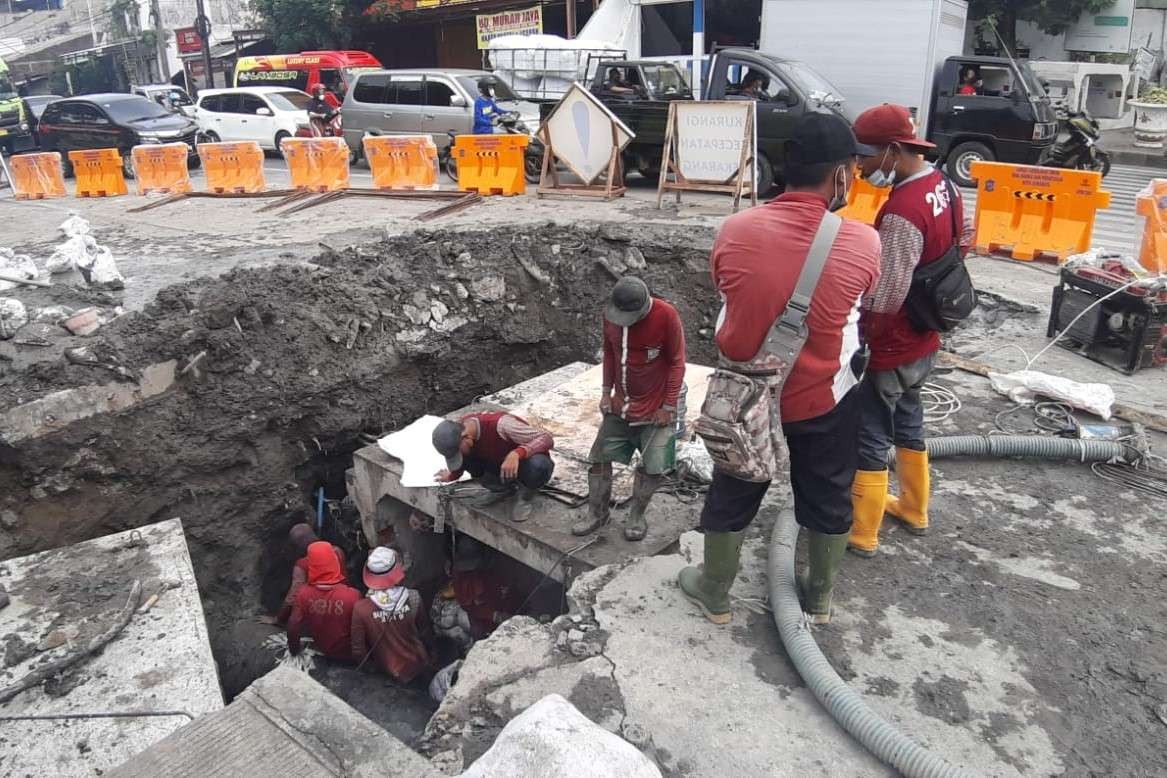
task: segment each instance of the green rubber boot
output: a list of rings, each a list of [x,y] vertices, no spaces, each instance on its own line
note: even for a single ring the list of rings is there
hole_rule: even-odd
[[[848,533],[833,535],[806,530],[808,537],[808,572],[799,582],[803,601],[803,609],[813,624],[826,624],[830,622],[832,592],[835,576],[848,546]]]
[[[683,594],[701,609],[705,616],[712,622],[719,625],[728,624],[732,618],[732,609],[729,597],[729,592],[738,571],[740,552],[745,532],[721,532],[705,531],[704,536],[704,563],[699,567],[686,567],[678,574],[678,584]]]

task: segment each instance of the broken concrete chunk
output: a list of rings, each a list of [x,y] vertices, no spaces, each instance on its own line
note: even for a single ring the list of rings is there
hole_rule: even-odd
[[[642,270],[647,267],[647,263],[641,251],[633,245],[626,246],[624,258],[624,262],[627,267],[632,270]]]
[[[418,325],[425,325],[430,319],[432,315],[431,310],[427,307],[419,307],[409,304],[405,304],[402,308],[404,315],[408,318],[411,323]]]
[[[471,290],[474,296],[482,301],[495,302],[505,299],[506,291],[505,279],[500,276],[489,276],[471,281]]]
[[[13,511],[9,510],[0,511],[0,524],[5,530],[12,531],[17,529],[20,525],[20,517]]]
[[[54,630],[46,635],[37,646],[37,651],[47,651],[64,645],[68,640],[67,636],[63,630]]]
[[[462,778],[484,778],[496,776],[511,778],[542,778],[547,775],[562,778],[660,778],[661,772],[644,754],[618,736],[605,730],[589,720],[559,694],[551,694],[541,699],[507,724],[491,748],[462,774]]]
[[[10,251],[0,254],[0,275],[18,279],[36,280],[39,273],[37,266],[28,255],[20,254],[14,254]],[[17,281],[0,280],[0,291],[10,290],[21,286]]]
[[[0,340],[5,340],[13,338],[17,331],[28,323],[29,317],[27,310],[23,303],[15,298],[0,297]]]
[[[76,312],[68,306],[58,305],[36,308],[31,314],[31,319],[36,322],[40,323],[55,324],[71,316]]]
[[[429,305],[429,301],[428,297],[424,291],[419,290],[414,292],[411,298],[413,305],[419,308],[427,308]]]
[[[456,297],[460,300],[464,300],[468,299],[469,295],[469,291],[467,289],[462,283],[459,282],[455,284],[455,293]]]
[[[435,300],[431,302],[430,310],[433,320],[439,324],[441,323],[449,311],[449,309],[445,304],[438,300]]]

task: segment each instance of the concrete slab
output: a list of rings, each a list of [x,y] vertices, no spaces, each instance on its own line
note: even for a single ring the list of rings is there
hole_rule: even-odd
[[[202,778],[208,775],[300,776],[304,778],[328,778],[334,776],[392,778],[431,778],[440,775],[426,760],[349,706],[301,671],[280,667],[256,681],[223,710],[201,717],[106,774],[115,778]]]
[[[147,612],[136,612],[125,629],[100,652],[40,687],[24,691],[0,708],[0,716],[75,716],[79,714],[127,714],[169,711],[168,715],[4,721],[0,729],[0,775],[89,776],[100,774],[163,738],[196,716],[222,709],[223,701],[197,586],[180,519],[172,519],[146,527],[0,563],[0,581],[13,600],[0,614],[4,661],[0,671],[0,688],[8,686],[40,665],[71,652],[106,629],[125,604],[134,580],[141,581],[143,602],[156,593],[160,597]]]
[[[462,485],[439,488],[406,488],[399,483],[403,464],[374,445],[359,449],[354,456],[352,491],[370,544],[374,544],[380,529],[410,509],[438,519],[437,527],[448,524],[561,583],[587,570],[639,556],[657,554],[673,546],[680,534],[696,525],[700,505],[688,495],[656,494],[648,512],[649,533],[644,540],[633,543],[624,540],[620,523],[625,512],[615,509],[612,522],[593,537],[582,538],[571,535],[570,526],[587,508],[583,503],[587,493],[586,457],[600,421],[596,400],[600,390],[601,368],[574,362],[446,415],[452,418],[475,410],[508,409],[551,430],[556,437],[556,473],[550,485],[575,495],[575,507],[539,494],[533,517],[525,523],[511,522],[508,502],[482,509],[470,507],[462,498],[476,495],[477,487]],[[699,413],[710,368],[689,364],[686,378],[689,388],[687,423],[691,424]],[[613,489],[617,502],[631,493],[631,469],[617,466],[626,487]],[[400,510],[384,508],[386,497]]]

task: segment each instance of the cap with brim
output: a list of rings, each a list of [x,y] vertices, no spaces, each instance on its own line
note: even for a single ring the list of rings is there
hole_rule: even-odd
[[[450,420],[445,420],[436,425],[431,436],[433,447],[446,459],[447,467],[451,472],[461,469],[463,464],[461,449],[462,425],[458,422]]]
[[[840,161],[855,156],[870,156],[874,154],[874,149],[857,141],[855,134],[845,119],[831,112],[816,111],[806,114],[796,122],[790,140],[785,144],[787,160],[804,165],[813,165]]]
[[[369,554],[363,573],[363,580],[366,586],[371,589],[388,589],[399,585],[404,579],[404,571],[397,553],[394,549],[382,546],[374,549]]]
[[[873,146],[884,147],[894,143],[923,150],[936,148],[935,144],[917,136],[915,127],[908,108],[901,105],[887,103],[865,110],[854,122],[854,134],[865,143]]]
[[[605,319],[618,326],[629,327],[644,318],[651,311],[652,301],[647,284],[639,278],[628,276],[619,280],[613,289],[604,313]]]

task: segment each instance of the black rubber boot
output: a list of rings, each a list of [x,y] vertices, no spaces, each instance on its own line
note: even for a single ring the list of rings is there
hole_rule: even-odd
[[[598,465],[593,465],[588,474],[589,487],[588,500],[588,516],[573,523],[571,530],[572,534],[578,536],[590,534],[609,522],[612,485],[612,467],[609,463]]]
[[[662,479],[660,474],[650,475],[637,468],[635,472],[633,494],[630,502],[631,506],[630,513],[624,527],[624,537],[630,541],[638,541],[644,538],[647,533],[647,523],[645,515],[648,506]]]

